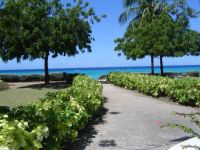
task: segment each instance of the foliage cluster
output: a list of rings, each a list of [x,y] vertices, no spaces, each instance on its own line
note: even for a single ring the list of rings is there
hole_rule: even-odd
[[[174,79],[166,77],[154,76],[145,75],[141,74],[125,73],[110,73],[108,77],[109,81],[114,84],[118,86],[124,87],[128,89],[135,90],[137,90],[143,93],[156,97],[164,96],[168,96],[172,100],[181,104],[193,106],[200,106],[200,79],[198,78],[176,78]]]
[[[169,87],[167,90],[167,94],[169,97],[175,101],[177,101],[182,104],[196,106],[200,106],[200,79],[198,78],[181,78],[179,79],[173,79],[173,82],[170,82]]]
[[[72,87],[71,87],[65,91],[61,91],[53,93],[48,93],[46,97],[35,103],[31,104],[27,106],[23,106],[12,109],[11,112],[7,113],[8,117],[7,118],[3,117],[0,120],[1,124],[0,129],[0,149],[4,148],[11,149],[39,149],[41,148],[49,150],[50,149],[61,149],[61,144],[63,140],[68,140],[72,141],[76,139],[78,130],[82,129],[93,115],[96,113],[103,103],[102,91],[102,87],[100,83],[89,78],[84,76],[77,76],[74,80]]]
[[[44,81],[44,75],[34,74],[32,75],[0,75],[0,79],[5,82],[29,82],[40,81]],[[68,83],[72,83],[74,77],[78,75],[79,74],[74,73],[76,74],[59,73],[53,73],[55,74],[50,74],[49,77],[50,81],[66,81]]]
[[[65,1],[65,5],[59,0],[7,0],[0,3],[0,56],[4,62],[5,61],[16,59],[18,61],[26,59],[34,60],[35,59],[40,58],[44,59],[45,77],[45,83],[48,85],[49,81],[48,63],[50,55],[54,58],[59,55],[66,56],[74,56],[79,53],[86,51],[91,52],[91,48],[90,44],[95,39],[92,37],[92,33],[91,24],[92,24],[101,20],[95,13],[93,8],[90,7],[88,2],[81,0]]]
[[[188,72],[187,75],[191,77],[200,77],[200,73],[197,71],[191,71],[193,72]]]
[[[142,58],[146,56],[151,56],[151,66],[152,74],[154,74],[154,58],[159,56],[160,60],[160,65],[161,75],[164,75],[164,70],[163,57],[180,57],[186,55],[199,55],[200,43],[200,34],[196,31],[189,29],[189,24],[190,18],[196,17],[198,13],[194,10],[188,5],[186,0],[172,0],[168,1],[158,0],[124,0],[125,11],[120,15],[119,20],[122,24],[130,20],[129,25],[123,37],[115,40],[117,44],[115,50],[119,52],[119,54],[123,53],[128,59],[132,59],[134,60]]]
[[[9,84],[1,80],[0,81],[0,91],[3,90],[5,90],[9,88]]]

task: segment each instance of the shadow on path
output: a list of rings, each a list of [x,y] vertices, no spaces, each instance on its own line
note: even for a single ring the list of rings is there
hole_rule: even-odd
[[[185,136],[177,139],[170,140],[170,142],[182,142],[187,140],[194,137],[189,136]]]
[[[115,141],[116,140],[102,140],[104,141],[100,141],[99,146],[104,147],[116,147],[117,145]]]
[[[69,87],[70,85],[65,82],[55,82],[51,83],[47,85],[43,84],[44,83],[38,84],[33,84],[35,83],[32,84],[19,87],[17,88],[22,88],[20,89],[25,88],[30,88],[40,90],[44,88],[55,89],[65,89]]]
[[[112,115],[116,115],[120,114],[120,112],[112,111],[114,112],[110,112],[108,113]]]
[[[84,129],[79,132],[78,139],[74,142],[64,142],[62,150],[83,150],[87,147],[86,146],[93,142],[93,140],[98,133],[95,128],[95,125],[104,124],[106,123],[105,118],[106,115],[108,111],[108,109],[104,107],[102,107],[99,112],[95,115]],[[102,141],[102,143],[100,143],[103,147],[103,145],[112,144],[112,145],[114,144],[111,140],[111,142]],[[107,102],[107,98],[104,98],[105,100],[104,104],[105,103]]]

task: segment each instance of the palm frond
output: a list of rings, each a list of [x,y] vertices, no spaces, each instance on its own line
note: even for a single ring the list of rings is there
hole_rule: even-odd
[[[124,0],[123,3],[124,7],[127,8],[131,6],[132,6],[138,2],[138,0]]]
[[[134,28],[137,23],[139,26],[140,21],[142,17],[142,14],[139,14],[141,15],[137,15],[133,20],[131,20],[127,28],[127,30],[132,29]]]
[[[119,23],[123,24],[127,22],[128,20],[128,18],[127,11],[124,11],[119,17]]]
[[[140,9],[137,7],[129,7],[128,9],[121,14],[119,18],[119,22],[123,24],[127,22],[128,20],[133,18],[133,21],[137,15],[138,14],[139,14]]]

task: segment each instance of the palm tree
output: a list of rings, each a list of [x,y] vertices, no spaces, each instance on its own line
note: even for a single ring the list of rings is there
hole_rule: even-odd
[[[129,22],[129,24],[128,28],[136,28],[141,26],[144,20],[146,22],[150,21],[151,23],[151,20],[162,12],[162,13],[166,13],[175,23],[177,23],[182,31],[186,31],[188,28],[189,23],[189,19],[190,17],[195,18],[198,13],[187,5],[188,0],[123,0],[124,4],[125,11],[121,14],[119,18],[119,22],[123,24],[127,22]],[[145,52],[151,56],[151,62],[152,74],[154,74],[154,57],[159,55],[160,59],[160,65],[161,75],[163,75],[163,57],[164,56],[155,54],[155,52],[147,50],[147,52]]]
[[[161,2],[158,0],[124,0],[123,3],[124,3],[125,11],[120,15],[119,20],[120,23],[123,24],[129,21],[130,20],[128,28],[130,28],[134,27],[135,22],[136,23],[139,25],[141,24],[144,18],[146,18],[146,16],[150,16],[150,19],[153,15],[157,15],[161,11],[163,7],[162,5],[163,5],[165,1],[163,0]],[[154,74],[154,56],[153,52],[149,52],[149,53],[151,57],[151,73]]]
[[[131,19],[130,23],[134,21],[134,22],[138,21],[139,22],[147,15],[154,15],[159,13],[162,7],[161,7],[164,2],[166,1],[162,0],[162,4],[159,0],[124,0],[123,5],[124,5],[125,11],[121,14],[119,18],[119,22],[123,24],[124,23],[125,23],[130,19]]]

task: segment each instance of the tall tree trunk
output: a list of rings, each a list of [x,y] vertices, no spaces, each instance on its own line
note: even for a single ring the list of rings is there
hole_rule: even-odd
[[[154,57],[155,56],[151,55],[151,74],[154,75]]]
[[[164,72],[163,63],[163,57],[164,56],[160,55],[160,70],[161,76],[164,76]]]
[[[43,59],[45,59],[44,63],[45,75],[45,83],[46,85],[49,84],[49,74],[48,63],[49,51],[48,49],[45,53],[45,58]]]

